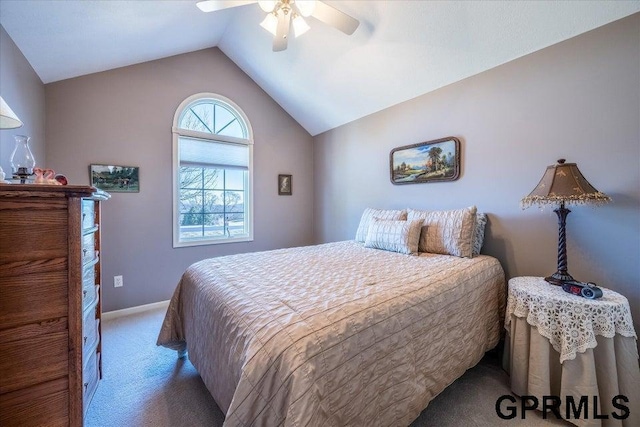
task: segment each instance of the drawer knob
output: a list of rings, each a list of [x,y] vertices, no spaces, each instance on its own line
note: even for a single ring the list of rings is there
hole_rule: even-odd
[[[83,256],[87,256],[86,255],[88,251],[85,247],[83,250]]]
[[[88,343],[87,342],[88,337],[86,336],[84,337],[83,338],[84,344]]]
[[[84,386],[84,390],[86,393],[89,384],[90,383],[86,382],[82,385]]]
[[[87,293],[87,290],[83,290],[83,297],[86,297]]]
[[[83,213],[82,216],[82,222],[84,222],[86,215],[86,213]]]

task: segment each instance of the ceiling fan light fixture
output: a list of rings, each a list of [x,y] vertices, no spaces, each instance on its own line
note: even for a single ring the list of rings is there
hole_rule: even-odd
[[[275,7],[276,7],[277,1],[273,0],[259,0],[258,3],[262,10],[268,13],[274,11]]]
[[[310,27],[303,18],[302,16],[295,14],[293,18],[292,25],[293,23],[294,34],[296,38],[307,32],[310,28]]]
[[[261,23],[260,26],[262,27],[273,35],[276,36],[277,32],[277,28],[278,20],[276,13],[269,13]]]
[[[309,16],[314,12],[316,4],[316,0],[295,0],[295,2],[294,3],[300,13],[303,17],[307,17]]]
[[[196,3],[196,5],[201,11],[206,12],[211,12],[217,10],[217,6],[214,2],[208,1],[204,0],[206,1],[201,1]]]

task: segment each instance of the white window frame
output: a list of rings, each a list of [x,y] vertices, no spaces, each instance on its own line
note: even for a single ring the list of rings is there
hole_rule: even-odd
[[[174,117],[172,131],[173,138],[172,151],[173,207],[173,248],[253,241],[254,218],[253,211],[253,132],[247,116],[239,106],[226,97],[212,93],[198,93],[187,98],[177,107]],[[179,223],[180,215],[179,209],[180,195],[180,177],[179,140],[181,136],[189,137],[223,143],[241,144],[248,146],[249,154],[248,177],[248,190],[245,196],[245,214],[248,227],[248,234],[241,237],[213,238],[205,238],[186,241],[180,241],[180,227]],[[179,127],[180,118],[184,110],[191,104],[200,100],[210,100],[225,105],[236,112],[244,122],[247,132],[247,139],[238,138],[184,129]]]

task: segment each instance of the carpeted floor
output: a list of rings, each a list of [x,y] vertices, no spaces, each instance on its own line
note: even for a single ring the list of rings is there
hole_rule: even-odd
[[[194,368],[188,360],[177,359],[176,352],[154,345],[165,313],[165,307],[138,314],[103,320],[103,376],[86,416],[85,427],[143,426],[164,427],[174,427],[223,426],[224,416],[215,403]],[[572,426],[564,421],[552,419],[544,420],[540,412],[528,412],[525,420],[518,417],[511,420],[502,420],[496,415],[495,404],[498,397],[510,393],[507,374],[500,368],[496,354],[488,354],[482,361],[437,396],[413,423],[411,427],[510,426]]]

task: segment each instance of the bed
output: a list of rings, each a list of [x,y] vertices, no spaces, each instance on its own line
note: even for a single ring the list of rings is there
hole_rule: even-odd
[[[480,361],[486,351],[496,346],[501,335],[505,298],[504,270],[495,258],[483,255],[470,258],[424,253],[414,256],[366,247],[363,243],[352,240],[319,245],[221,257],[197,262],[187,269],[173,295],[158,338],[158,344],[181,352],[185,351],[220,408],[226,415],[224,426],[408,426],[437,394]]]

